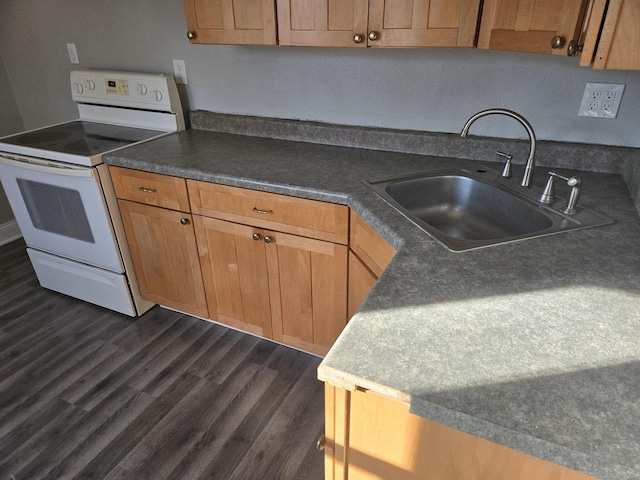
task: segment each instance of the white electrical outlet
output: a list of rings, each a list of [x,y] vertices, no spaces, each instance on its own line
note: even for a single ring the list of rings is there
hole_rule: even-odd
[[[71,64],[79,64],[79,60],[75,44],[73,43],[68,43],[66,44]]]
[[[187,84],[187,77],[185,64],[184,60],[177,60],[173,60],[174,75],[176,84]]]
[[[587,83],[585,89],[579,112],[579,116],[584,116],[596,118],[602,118],[615,119],[617,115],[625,85],[623,84],[611,84]]]

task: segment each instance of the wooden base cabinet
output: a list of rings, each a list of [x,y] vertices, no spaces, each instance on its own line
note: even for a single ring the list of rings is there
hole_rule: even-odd
[[[197,316],[207,318],[208,313],[194,232],[186,183],[185,179],[119,167],[109,166],[111,175],[141,295],[146,300]]]
[[[187,181],[189,196],[194,214],[198,244],[211,318],[231,326],[307,351],[321,355],[326,354],[347,323],[347,278],[348,208],[342,205],[192,180]]]
[[[373,393],[359,390],[350,392],[325,384],[325,480],[422,480],[426,479],[453,480],[596,480],[594,477],[542,460],[434,422],[410,413],[408,405]]]

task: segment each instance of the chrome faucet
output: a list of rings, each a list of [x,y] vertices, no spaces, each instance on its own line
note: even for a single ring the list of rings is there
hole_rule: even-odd
[[[526,187],[530,187],[532,182],[532,177],[535,164],[534,158],[536,145],[536,138],[532,127],[528,121],[518,113],[505,109],[495,108],[481,111],[472,116],[465,124],[461,132],[461,137],[466,137],[470,127],[477,119],[489,115],[504,115],[515,119],[523,126],[529,135],[530,145],[530,151],[521,183],[522,186]]]

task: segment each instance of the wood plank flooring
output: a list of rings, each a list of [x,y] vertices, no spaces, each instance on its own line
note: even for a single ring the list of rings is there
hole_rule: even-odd
[[[0,247],[0,480],[75,479],[135,480],[266,479],[322,480],[323,476],[323,455],[315,450],[315,441],[323,430],[323,385],[315,378],[319,358],[179,313],[155,307],[136,320],[39,287],[21,239]]]

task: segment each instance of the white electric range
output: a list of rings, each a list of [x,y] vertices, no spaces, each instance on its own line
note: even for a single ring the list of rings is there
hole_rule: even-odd
[[[184,117],[174,78],[166,75],[87,70],[70,72],[72,97],[77,104],[80,117],[76,120],[0,138],[0,178],[27,246],[27,251],[40,283],[44,287],[132,316],[140,315],[155,304],[141,299],[108,168],[102,161],[103,155],[129,146],[161,137],[185,128]]]

